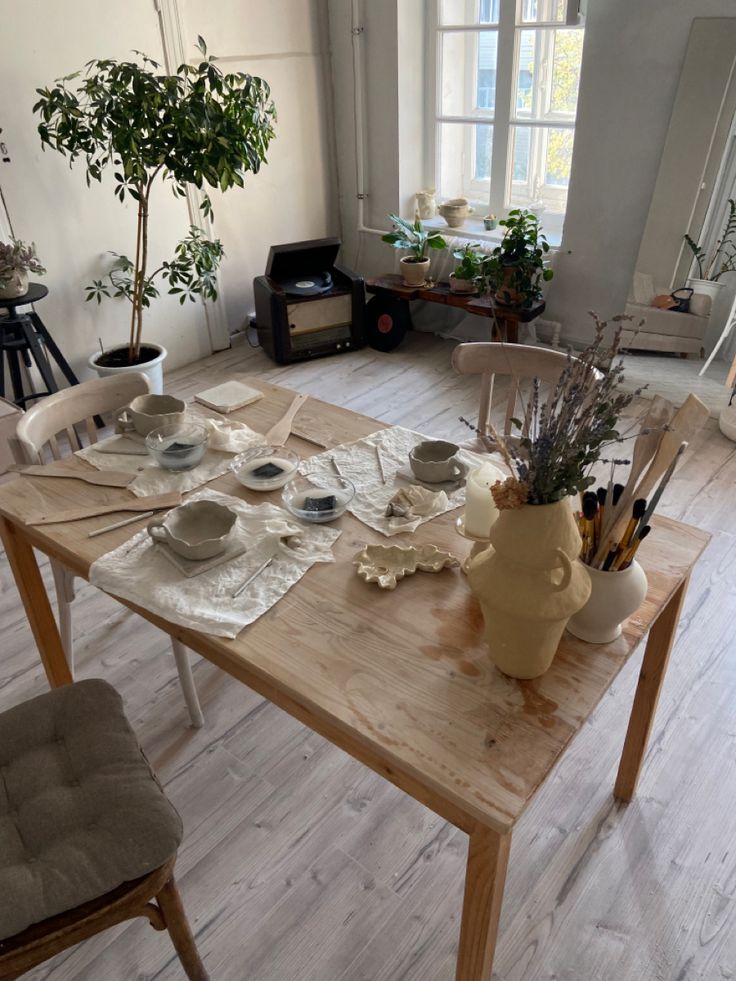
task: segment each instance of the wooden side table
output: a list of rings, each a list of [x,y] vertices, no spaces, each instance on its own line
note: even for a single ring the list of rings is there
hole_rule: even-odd
[[[366,290],[373,295],[367,306],[366,333],[369,343],[381,350],[392,350],[401,342],[411,324],[409,303],[414,300],[422,300],[462,309],[469,313],[489,318],[492,322],[490,339],[518,343],[518,323],[527,323],[539,316],[546,309],[543,301],[528,309],[507,307],[498,303],[491,297],[480,297],[470,294],[460,294],[452,292],[448,283],[440,282],[433,286],[407,287],[399,275],[389,274],[366,279]]]
[[[68,382],[73,385],[80,382],[40,318],[32,309],[30,313],[18,313],[17,308],[35,303],[47,296],[48,288],[42,284],[31,283],[26,293],[17,297],[0,299],[0,307],[8,310],[7,314],[0,318],[0,397],[5,397],[4,362],[6,357],[15,405],[23,407],[27,401],[59,391],[48,357],[52,358]],[[43,392],[24,394],[20,363],[21,356],[27,368],[31,368],[31,358],[35,363],[46,388]]]

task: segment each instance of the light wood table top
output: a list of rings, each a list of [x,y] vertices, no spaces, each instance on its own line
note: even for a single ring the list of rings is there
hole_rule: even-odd
[[[651,584],[648,597],[619,640],[606,646],[590,646],[566,633],[550,672],[532,683],[507,679],[490,663],[482,637],[483,617],[461,571],[419,574],[401,582],[396,591],[386,592],[359,579],[350,563],[363,544],[387,540],[347,513],[335,526],[343,532],[335,547],[335,564],[317,564],[275,607],[231,641],[173,627],[170,632],[279,704],[300,706],[319,731],[322,723],[344,734],[346,750],[354,743],[395,771],[392,780],[402,786],[402,777],[418,781],[426,790],[426,803],[447,816],[457,811],[502,832],[510,829],[571,738],[579,730],[670,596],[687,574],[707,543],[708,534],[671,520],[660,518],[638,554]],[[129,538],[144,522],[90,540],[88,532],[115,519],[108,515],[79,522],[24,529],[34,545],[64,561],[75,573],[87,578],[90,562]],[[122,499],[128,491],[90,487],[79,482],[23,477],[0,488],[0,513],[21,521],[26,508],[36,509],[39,498],[58,507]],[[383,427],[381,422],[311,399],[297,416],[297,428],[329,445],[356,439]],[[263,431],[285,410],[293,393],[258,381],[268,397],[232,415]],[[450,512],[420,527],[412,539],[431,542],[465,555],[467,544],[453,528],[457,512]],[[208,485],[251,501],[279,500],[280,492],[264,495],[247,491],[230,474]],[[321,450],[293,436],[288,445],[306,456]]]
[[[470,835],[456,981],[490,981],[495,943],[513,826],[574,735],[578,732],[645,634],[649,634],[614,791],[619,800],[631,800],[639,777],[691,569],[710,539],[707,533],[667,518],[658,518],[637,556],[649,577],[648,597],[614,643],[594,647],[565,634],[551,669],[539,679],[525,682],[506,678],[490,663],[483,640],[483,616],[460,570],[410,576],[389,593],[358,578],[351,559],[367,543],[388,541],[347,513],[332,525],[343,531],[334,548],[335,564],[317,564],[269,611],[232,641],[177,627],[133,605],[125,604],[306,724]],[[50,684],[64,684],[71,680],[58,633],[31,546],[38,548],[85,578],[93,561],[128,538],[146,523],[142,521],[90,540],[87,533],[112,521],[110,514],[64,525],[26,526],[22,517],[44,504],[58,507],[129,500],[127,490],[96,487],[77,481],[21,477],[0,487],[0,532]],[[295,429],[329,446],[352,441],[384,427],[383,423],[311,398],[296,416]],[[232,415],[265,433],[291,403],[294,393],[252,377],[266,397]],[[392,541],[432,542],[464,557],[469,545],[455,530],[456,510],[424,524],[411,536],[396,536]],[[208,485],[251,501],[280,500],[280,492],[264,495],[247,491],[229,474]],[[307,458],[321,449],[293,435],[287,445]]]

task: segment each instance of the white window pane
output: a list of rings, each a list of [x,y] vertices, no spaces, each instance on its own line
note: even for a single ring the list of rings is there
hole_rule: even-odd
[[[440,24],[447,25],[488,24],[497,24],[499,19],[500,0],[439,0],[439,12]]]
[[[557,214],[564,214],[566,204],[572,157],[574,131],[568,128],[515,126],[512,133],[510,186],[507,193],[509,205],[530,208],[540,213],[546,211]]]
[[[438,123],[439,163],[440,170],[437,187],[440,199],[462,197],[487,205],[489,198],[492,157],[493,129],[492,124],[448,123]]]
[[[497,50],[498,37],[496,31],[486,32],[441,32],[441,88],[440,111],[442,115],[454,115],[475,116],[492,115],[495,107]]]
[[[521,23],[564,23],[566,18],[566,0],[521,0]]]
[[[576,112],[583,44],[583,32],[579,30],[555,30],[554,35],[554,52],[553,56],[550,107],[552,112],[558,114],[567,114],[574,118]]]
[[[515,107],[517,116],[535,117],[537,115],[538,95],[535,91],[535,81],[538,77],[537,66],[537,40],[538,32],[533,30],[521,30],[519,34],[519,47],[516,74],[515,97]]]

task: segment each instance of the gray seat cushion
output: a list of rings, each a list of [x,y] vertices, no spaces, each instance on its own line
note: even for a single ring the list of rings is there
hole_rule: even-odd
[[[112,687],[100,680],[86,680],[49,692],[0,714],[0,939],[7,938],[40,921],[97,898],[125,883],[155,870],[175,854],[182,837],[181,820],[156,781],[123,712],[122,699]]]

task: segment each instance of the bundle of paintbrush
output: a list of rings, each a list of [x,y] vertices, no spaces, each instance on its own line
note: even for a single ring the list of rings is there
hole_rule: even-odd
[[[609,541],[602,560],[596,557],[601,550],[602,540],[602,531],[609,494],[608,489],[600,486],[596,491],[585,491],[581,498],[582,509],[578,514],[579,528],[582,540],[581,558],[584,563],[606,571],[622,571],[630,565],[642,540],[650,533],[650,527],[647,522],[652,513],[654,504],[650,510],[645,499],[639,499],[634,502],[631,512],[631,516],[619,542]],[[624,484],[614,484],[611,490],[610,506],[616,507],[624,490]]]

